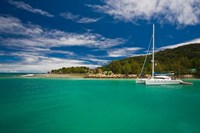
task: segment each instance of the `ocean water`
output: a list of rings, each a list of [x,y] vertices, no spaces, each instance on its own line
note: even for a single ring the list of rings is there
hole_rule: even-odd
[[[100,80],[78,79],[53,79],[31,78],[26,78],[8,77],[0,77],[0,133],[200,133],[200,80],[192,80],[193,85],[182,85],[160,86],[148,86],[135,84],[135,80]]]

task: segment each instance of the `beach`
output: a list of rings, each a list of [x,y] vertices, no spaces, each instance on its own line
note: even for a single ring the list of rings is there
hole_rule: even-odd
[[[98,78],[96,79],[101,78],[114,78],[112,79],[116,78],[114,79],[125,78],[133,78],[133,79],[137,78],[137,75],[129,74],[130,75],[120,74],[107,75],[103,74],[50,74],[46,73],[48,74],[28,74],[20,75],[20,77],[35,78]]]
[[[114,74],[110,75],[100,74],[51,74],[48,73],[44,74],[31,74],[17,75],[21,77],[32,78],[68,78],[66,79],[71,78],[79,78],[84,79],[82,78],[97,79],[134,79],[138,78],[138,75],[134,74]],[[195,76],[189,75],[191,76],[185,75],[181,76],[181,79],[197,79],[193,77]],[[151,75],[146,75],[145,78],[149,78],[150,76]]]
[[[22,77],[33,78],[82,78],[86,77],[86,74],[33,74],[29,75],[31,74],[25,74],[27,75],[22,75]]]

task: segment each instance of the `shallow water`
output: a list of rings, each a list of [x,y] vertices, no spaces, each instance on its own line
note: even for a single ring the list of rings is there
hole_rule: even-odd
[[[160,86],[148,86],[136,84],[134,80],[100,80],[78,79],[53,79],[31,78],[0,78],[0,132],[3,133],[59,133],[139,133],[170,133],[200,133],[200,80],[192,80],[193,85],[182,85]]]

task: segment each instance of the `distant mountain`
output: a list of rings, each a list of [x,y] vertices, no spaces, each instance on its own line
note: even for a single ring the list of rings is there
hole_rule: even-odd
[[[155,61],[156,59],[155,67],[155,71],[158,72],[174,72],[176,75],[181,74],[194,74],[198,76],[200,76],[200,43],[196,43],[194,44],[190,44],[182,46],[172,49],[168,49],[161,51],[155,53]],[[141,69],[145,58],[145,54],[144,56],[131,57],[120,60],[116,60],[100,68],[104,71],[112,71],[113,73],[120,74],[140,74]],[[148,55],[148,56],[144,73],[151,73],[151,55]]]

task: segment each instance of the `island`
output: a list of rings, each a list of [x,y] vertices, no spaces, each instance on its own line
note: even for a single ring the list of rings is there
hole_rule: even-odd
[[[145,55],[140,56],[132,57],[131,57],[120,60],[115,60],[104,66],[93,69],[87,67],[81,66],[83,67],[64,67],[57,69],[49,71],[47,75],[44,76],[47,77],[70,77],[74,78],[78,77],[85,78],[136,78],[141,76],[141,69],[144,61]],[[171,72],[175,73],[175,77],[178,78],[199,78],[200,76],[200,44],[196,43],[198,44],[190,44],[171,49],[160,50],[160,51],[155,53],[156,57],[155,68],[157,73],[161,72],[165,72],[167,73]],[[144,77],[150,77],[151,69],[151,55],[148,55],[147,62],[148,62],[145,67],[144,71],[142,75]]]

